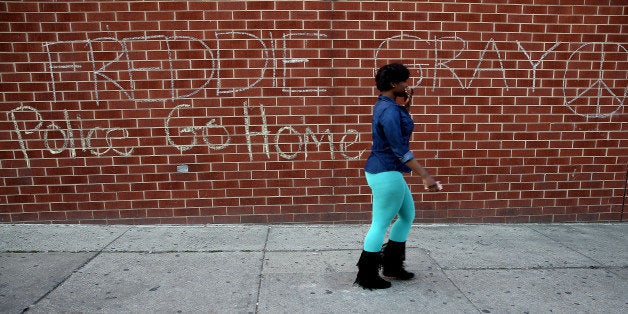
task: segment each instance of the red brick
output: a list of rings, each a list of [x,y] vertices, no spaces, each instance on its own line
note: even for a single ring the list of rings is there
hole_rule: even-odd
[[[6,103],[35,107],[41,115],[41,129],[24,135],[31,172],[7,173],[1,183],[10,190],[3,199],[12,211],[66,212],[39,216],[2,215],[4,220],[109,223],[169,223],[368,222],[370,191],[364,180],[362,167],[369,151],[371,107],[374,102],[373,67],[392,61],[426,64],[412,111],[416,123],[412,146],[416,155],[435,177],[446,182],[448,193],[420,194],[421,208],[432,209],[417,216],[420,222],[499,222],[612,221],[625,171],[625,146],[620,135],[628,129],[621,107],[612,117],[584,118],[598,109],[595,95],[585,95],[568,106],[564,103],[588,86],[597,73],[593,63],[601,46],[586,42],[623,42],[620,25],[613,8],[590,3],[572,6],[554,5],[551,1],[511,4],[328,1],[234,2],[123,2],[49,3],[0,3],[9,13],[0,28],[6,38],[0,76]],[[98,50],[110,49],[122,59],[109,63],[105,55],[96,54],[103,75],[94,85],[91,69],[54,71],[56,95],[52,93],[49,56],[62,63],[88,60],[86,38]],[[11,120],[0,124],[0,137],[15,152],[0,154],[2,169],[23,169],[26,161]],[[612,44],[603,47],[608,61],[625,62],[623,54],[612,54]],[[284,34],[324,34],[319,40],[302,35],[283,41]],[[321,87],[327,91],[288,93],[289,89]],[[17,115],[31,120],[17,125],[35,127],[32,111]],[[249,110],[251,139],[245,135],[245,104]],[[423,187],[415,175],[407,177],[413,191]],[[236,93],[218,94],[216,88],[244,88]],[[166,140],[165,123],[169,116],[171,141]],[[189,173],[177,173],[176,165],[188,165]],[[52,56],[42,49],[42,41],[51,44]],[[601,113],[612,113],[617,107],[599,107]],[[177,112],[171,110],[182,103],[191,107]],[[357,137],[350,129],[360,132],[359,143],[347,144]],[[228,40],[219,32],[238,32]],[[406,40],[385,41],[402,33]],[[264,119],[269,133],[261,136]],[[531,62],[538,62],[534,79]],[[547,51],[555,42],[561,42],[554,51]],[[119,156],[133,147],[132,156]],[[435,72],[435,62],[446,62]],[[69,111],[69,132],[64,111]],[[133,42],[116,42],[134,36]],[[56,42],[77,41],[73,46]],[[419,72],[412,68],[413,83]],[[128,49],[128,56],[114,50]],[[220,73],[217,64],[220,43]],[[50,137],[47,147],[42,135]]]
[[[16,213],[14,214],[10,214],[10,221],[6,221],[9,222],[41,222],[40,219],[41,216],[37,213]],[[4,214],[3,217],[7,217]]]

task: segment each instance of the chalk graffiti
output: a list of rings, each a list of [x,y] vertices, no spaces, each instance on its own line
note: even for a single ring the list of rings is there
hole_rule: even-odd
[[[19,147],[27,166],[30,167],[29,142],[40,140],[48,152],[54,155],[60,154],[67,151],[70,157],[77,157],[77,149],[99,157],[111,151],[120,156],[131,156],[136,146],[116,146],[114,141],[130,139],[130,129],[115,127],[102,127],[98,126],[85,130],[80,115],[70,119],[68,111],[64,110],[64,126],[60,126],[53,121],[47,121],[38,109],[28,106],[20,106],[8,112],[9,119],[13,124]],[[272,126],[279,129],[272,133],[263,105],[259,105],[259,117],[262,122],[259,126],[252,124],[251,106],[245,101],[243,107],[243,121],[248,152],[250,160],[254,160],[254,146],[258,144],[252,139],[258,136],[262,138],[260,146],[267,159],[271,159],[271,144],[280,159],[292,160],[302,153],[306,160],[308,156],[308,149],[314,146],[316,150],[321,150],[323,145],[327,145],[332,161],[338,153],[343,159],[350,160],[359,159],[365,150],[349,153],[350,147],[360,143],[360,133],[354,129],[349,129],[343,134],[339,141],[335,141],[333,134],[329,128],[318,134],[308,127],[301,133],[294,125]],[[217,122],[216,118],[204,117],[210,120],[202,126],[192,126],[175,127],[171,125],[181,110],[193,107],[189,104],[179,104],[170,111],[164,123],[167,144],[182,153],[201,145],[206,146],[209,152],[224,150],[232,144],[232,135],[226,127]],[[297,149],[291,152],[282,150],[281,144],[291,144],[290,140],[281,140],[286,135],[292,135],[298,138]],[[177,143],[174,137],[188,135],[192,138],[189,143]],[[101,140],[105,143],[104,147],[93,144],[95,140]],[[51,137],[51,132],[57,132],[59,136]],[[251,131],[255,127],[259,127],[261,131]],[[176,129],[176,135],[170,130]],[[199,144],[200,137],[204,144]],[[212,142],[220,138],[220,142]]]
[[[317,138],[315,134],[308,126],[303,134],[296,130],[294,126],[283,126],[276,133],[274,139],[274,146],[279,156],[284,159],[290,160],[295,159],[302,150],[306,158],[308,155],[308,148],[312,142],[318,150],[324,142],[328,145],[331,159],[335,159],[336,144],[334,142],[334,138],[329,128],[322,132],[321,138]],[[264,108],[261,104],[259,108],[262,123],[260,132],[251,132],[250,115],[250,107],[245,101],[244,106],[245,124],[247,144],[250,160],[253,160],[252,149],[252,136],[262,136],[263,140],[262,144],[264,153],[268,158],[270,157],[269,144],[269,135],[271,135],[268,126]],[[364,152],[364,150],[359,151],[354,157],[347,154],[349,147],[360,142],[360,134],[354,129],[348,129],[341,139],[338,143],[338,151],[344,159],[349,160],[359,159]],[[280,146],[280,138],[286,132],[298,137],[298,149],[291,154],[282,150]],[[353,140],[348,141],[348,135],[353,135]]]
[[[580,43],[565,61],[566,69],[555,69],[563,72],[562,82],[564,99],[563,105],[576,115],[587,118],[603,118],[611,116],[620,110],[628,93],[628,72],[626,68],[628,61],[627,49],[621,44],[617,43]],[[413,85],[418,88],[427,77],[432,79],[431,88],[433,92],[439,83],[438,75],[443,72],[447,73],[453,77],[459,86],[452,86],[465,90],[471,88],[474,81],[481,72],[497,72],[507,92],[510,88],[504,62],[504,56],[493,38],[488,39],[478,58],[471,77],[463,79],[451,64],[459,59],[468,48],[467,40],[457,36],[446,36],[427,39],[407,34],[401,34],[387,38],[381,42],[375,51],[374,70],[378,68],[380,54],[393,42],[410,40],[415,42],[418,47],[414,48],[418,60],[425,61],[426,57],[418,58],[423,52],[431,50],[433,57],[430,63],[422,62],[407,64],[410,68],[416,69],[417,75]],[[533,61],[531,56],[521,42],[517,41],[518,50],[526,57],[526,61],[531,65],[531,89],[534,93],[538,84],[537,71],[539,67],[548,56],[562,45],[568,45],[561,42],[557,42],[543,53],[539,59]],[[495,56],[499,66],[483,65],[488,52],[493,52]],[[589,108],[583,108],[577,105],[579,101],[585,102],[595,99],[594,112]],[[589,85],[570,87],[570,83],[576,82],[575,78],[588,81]],[[582,70],[596,68],[594,77],[584,77],[587,72]],[[609,61],[606,55],[610,50],[618,56]],[[579,58],[578,55],[585,52],[596,56]],[[450,57],[442,57],[444,50],[454,55]],[[447,49],[443,48],[445,42],[449,44]],[[451,48],[452,44],[457,44],[458,48]],[[570,95],[575,89],[576,95]],[[607,111],[602,113],[602,107]],[[437,87],[447,87],[441,85]]]
[[[209,89],[217,96],[235,96],[255,88],[278,87],[284,95],[325,95],[329,86],[313,86],[298,72],[304,68],[316,69],[321,58],[316,49],[308,49],[308,42],[319,42],[320,46],[336,48],[326,34],[318,32],[285,32],[276,37],[269,31],[267,38],[249,32],[221,31],[214,33],[214,39],[200,39],[192,36],[160,35],[119,38],[109,37],[43,43],[43,49],[47,56],[46,69],[50,76],[49,86],[53,103],[70,100],[78,93],[99,105],[104,101],[123,99],[140,103],[157,102],[176,102],[192,98]],[[407,33],[384,38],[374,49],[373,71],[388,57],[385,50],[399,50],[392,45],[410,41],[413,45],[404,50],[405,59],[415,61],[406,65],[418,74],[413,76],[414,87],[423,86],[434,91],[437,87],[470,89],[486,71],[499,84],[493,88],[511,89],[511,79],[528,79],[533,94],[541,82],[538,73],[547,60],[554,60],[568,52],[568,57],[562,61],[565,69],[550,69],[564,73],[562,77],[553,76],[553,80],[562,80],[563,105],[573,114],[586,118],[608,118],[620,111],[628,94],[627,50],[622,43],[554,43],[535,60],[523,43],[517,41],[515,51],[504,52],[500,43],[490,38],[473,50],[474,60],[463,54],[471,50],[469,41],[459,36],[444,36],[425,39]],[[274,154],[280,159],[293,160],[301,156],[306,159],[312,150],[327,150],[331,159],[339,157],[349,160],[360,158],[365,150],[350,151],[352,146],[360,144],[360,133],[354,129],[347,129],[339,135],[328,129],[315,131],[309,126],[269,124],[263,104],[252,105],[249,100],[241,102],[243,134],[234,134],[235,125],[223,125],[221,116],[197,117],[205,122],[198,125],[176,126],[175,121],[183,111],[194,107],[191,102],[179,103],[164,117],[165,144],[183,154],[200,145],[210,152],[224,150],[234,145],[234,136],[243,136],[250,161],[256,156],[264,156],[269,160]],[[29,148],[32,141],[40,141],[46,151],[54,155],[67,152],[70,157],[76,157],[79,150],[98,157],[109,153],[129,157],[140,144],[140,138],[132,138],[132,129],[107,126],[84,127],[81,115],[70,117],[69,111],[63,110],[63,121],[48,119],[33,106],[21,105],[6,113],[26,164],[30,166]],[[508,69],[506,63],[515,53],[519,55],[518,69]],[[464,77],[460,64],[469,65],[470,76]],[[249,52],[237,59],[235,54],[243,49]],[[515,73],[529,77],[508,77]],[[246,75],[239,77],[240,70],[246,70]],[[530,68],[516,72],[524,65]],[[252,118],[261,123],[252,124]]]
[[[82,121],[80,116],[75,117],[80,127],[77,128],[73,127],[67,110],[64,110],[64,116],[65,128],[58,125],[53,121],[45,121],[39,111],[32,107],[22,105],[8,112],[8,116],[14,127],[20,149],[26,162],[27,167],[30,167],[30,161],[28,153],[28,142],[25,135],[30,135],[36,133],[41,133],[40,138],[47,150],[52,154],[59,154],[67,150],[69,153],[70,157],[75,157],[77,148],[75,141],[75,132],[77,132],[80,139],[80,149],[84,152],[88,151],[95,156],[100,156],[112,151],[121,156],[131,156],[135,147],[115,147],[112,140],[129,138],[129,130],[122,128],[94,127],[85,132],[82,126]],[[106,146],[102,151],[91,142],[99,137],[105,140]],[[49,135],[52,132],[58,132],[62,143],[61,145],[57,144],[59,140],[58,135],[53,141]],[[33,119],[17,119],[17,114],[30,114]],[[36,124],[31,128],[26,128],[28,122]],[[46,128],[42,129],[42,128],[46,122]]]
[[[196,126],[189,126],[178,129],[179,134],[191,133],[193,139],[191,143],[186,145],[182,144],[178,144],[174,141],[170,131],[170,122],[174,115],[182,109],[192,107],[188,104],[180,104],[171,110],[165,122],[165,130],[167,143],[181,152],[184,152],[193,148],[198,144],[198,131],[202,131],[201,135],[204,142],[207,146],[209,150],[221,150],[227,147],[231,141],[230,134],[226,127],[216,124],[216,119],[212,119],[203,126],[202,127]],[[212,143],[209,138],[209,129],[220,129],[223,133],[223,137],[227,138],[221,143]]]
[[[589,118],[603,118],[611,116],[620,110],[628,93],[628,86],[616,86],[611,82],[618,79],[615,77],[608,77],[608,69],[616,69],[615,62],[607,60],[606,53],[620,53],[625,54],[627,51],[624,46],[617,44],[593,43],[587,43],[579,46],[569,57],[568,61],[575,60],[579,60],[579,54],[584,54],[585,50],[590,49],[589,54],[592,53],[594,56],[593,62],[598,63],[597,71],[594,71],[592,77],[583,77],[586,73],[578,73],[578,80],[585,80],[587,84],[581,90],[568,88],[571,80],[566,79],[571,70],[569,61],[563,79],[563,86],[564,102],[568,109],[578,115]],[[622,70],[624,78],[620,78],[625,84],[628,77],[628,71],[625,68]],[[577,90],[573,96],[569,94],[569,90]],[[593,106],[589,102],[591,95],[594,100]],[[583,106],[585,107],[584,111],[580,111]],[[605,113],[603,110],[607,106]]]
[[[106,84],[110,84],[128,99],[140,102],[155,102],[188,98],[197,94],[215,80],[216,88],[216,95],[227,94],[234,94],[254,88],[266,76],[266,72],[272,65],[272,74],[273,86],[280,84],[284,93],[320,93],[326,91],[326,87],[306,87],[290,86],[287,78],[289,65],[305,64],[311,60],[307,58],[291,58],[288,42],[298,39],[325,39],[327,35],[318,33],[285,33],[281,35],[282,48],[276,48],[271,34],[271,49],[260,36],[245,32],[215,32],[217,50],[214,52],[204,40],[189,36],[171,36],[161,35],[123,38],[104,37],[75,41],[62,41],[46,43],[43,45],[48,57],[48,68],[51,80],[50,84],[54,102],[61,99],[63,91],[73,92],[59,88],[78,81],[76,74],[89,76],[83,80],[93,83],[94,100],[100,102]],[[233,50],[227,40],[251,40],[259,46],[264,64],[259,70],[259,74],[252,83],[247,83],[248,78],[242,79],[241,87],[223,88],[224,79],[221,75],[224,60],[224,50]],[[192,86],[186,89],[176,85],[179,73],[184,70],[192,70],[183,67],[190,60],[181,60],[178,56],[179,46],[187,47],[188,53],[196,53],[197,59],[209,62],[209,67],[197,72],[201,76],[187,78],[195,81],[196,86]],[[156,97],[148,93],[139,93],[143,90],[137,84],[148,77],[161,77],[165,86],[161,87],[166,93],[158,93]],[[144,52],[149,49],[160,51],[165,49],[164,62],[149,60]],[[282,52],[281,65],[277,61],[277,49]],[[277,75],[278,71],[283,74],[280,81]],[[154,72],[163,72],[160,76]],[[140,47],[134,50],[134,46]]]
[[[284,33],[280,36],[281,46],[276,46],[273,34],[269,33],[269,41],[249,32],[215,32],[216,50],[212,50],[206,41],[191,36],[165,35],[122,38],[102,37],[77,41],[62,41],[43,44],[48,57],[48,69],[50,73],[53,101],[59,100],[64,90],[58,86],[78,86],[64,83],[77,83],[77,73],[89,76],[82,81],[92,82],[93,96],[98,103],[104,90],[103,84],[109,83],[128,99],[140,102],[156,102],[189,98],[208,88],[215,89],[216,95],[240,93],[254,88],[267,76],[269,69],[273,87],[280,86],[282,92],[289,95],[306,93],[319,95],[328,91],[326,86],[291,86],[289,66],[297,64],[306,64],[311,60],[307,58],[292,58],[289,42],[293,43],[297,39],[327,40],[327,35],[320,33]],[[471,77],[463,78],[451,64],[459,59],[468,48],[468,41],[458,36],[444,36],[426,40],[406,33],[383,39],[374,52],[374,69],[376,69],[382,52],[391,42],[407,40],[417,41],[418,47],[413,50],[419,55],[422,50],[433,52],[433,60],[429,63],[421,62],[407,65],[417,69],[418,74],[413,85],[420,86],[426,77],[432,78],[432,91],[437,87],[439,75],[449,73],[461,89],[469,89],[482,72],[497,72],[506,91],[510,90],[506,69],[504,65],[505,56],[493,38],[487,40],[477,59]],[[230,68],[225,63],[225,51],[236,49],[229,46],[230,41],[252,41],[248,44],[249,50],[258,50],[262,56],[249,58],[262,60],[263,65],[256,69],[260,73],[253,77],[242,78],[240,86],[225,87],[222,71]],[[612,95],[615,109],[608,113],[583,114],[572,108],[574,100],[581,99],[593,86],[573,97],[569,96],[569,80],[566,76],[571,65],[575,63],[575,57],[587,47],[598,47],[613,46],[616,51],[624,54],[622,63],[626,63],[626,49],[622,44],[602,43],[582,43],[566,61],[563,82],[564,105],[577,115],[600,118],[614,114],[624,104],[625,92],[613,91],[603,79],[596,79],[593,84]],[[184,88],[177,86],[178,72],[183,72],[187,60],[179,59],[175,46],[182,46],[197,53],[197,59],[202,59],[208,63],[201,71],[192,72],[198,77],[186,77],[197,85]],[[563,43],[557,42],[543,53],[539,60],[534,60],[521,42],[517,41],[517,47],[531,67],[531,90],[535,93],[538,83],[537,70],[544,60]],[[161,71],[165,86],[157,86],[168,93],[146,92],[137,83],[152,73]],[[138,52],[151,48],[158,51],[165,50],[165,62],[153,61],[144,53],[133,52],[136,45]],[[497,61],[498,67],[493,66],[494,62],[486,62],[487,53],[492,53]],[[606,53],[602,48],[598,63],[604,63]],[[607,70],[599,65],[599,77],[604,77]],[[624,70],[623,76],[614,78],[625,85],[626,75]],[[453,55],[449,57],[444,56],[445,51]],[[211,81],[215,81],[215,87],[210,87]],[[407,53],[411,56],[414,51],[410,49]],[[452,44],[457,44],[459,48],[452,48]],[[621,86],[625,91],[628,86]],[[184,41],[184,45],[176,44]],[[599,93],[599,98],[605,98]]]
[[[267,121],[267,116],[263,105],[259,105],[259,115],[260,125],[253,125],[251,121],[253,116],[249,103],[245,101],[243,105],[243,118],[247,150],[251,161],[254,159],[254,137],[261,137],[261,144],[262,152],[267,159],[271,159],[271,143],[280,159],[291,160],[296,159],[301,152],[307,160],[309,147],[314,145],[318,151],[324,143],[328,146],[331,160],[336,159],[336,153],[340,154],[344,159],[349,160],[359,159],[364,152],[364,149],[351,156],[348,152],[350,147],[360,142],[360,134],[354,129],[348,129],[338,143],[334,142],[334,134],[328,129],[324,130],[319,136],[307,126],[302,134],[294,125],[278,126],[278,130],[273,134]],[[200,144],[198,139],[200,136],[209,150],[223,150],[231,144],[231,135],[226,127],[217,123],[214,117],[203,126],[186,126],[177,128],[178,135],[189,134],[192,138],[190,144],[175,144],[171,130],[171,122],[181,110],[192,107],[188,104],[180,104],[171,110],[165,122],[167,143],[183,153]],[[285,151],[281,148],[281,144],[290,144],[291,141],[281,141],[282,135],[292,135],[298,139],[296,151],[290,152]],[[214,144],[209,137],[209,129],[215,129],[219,130],[222,141]],[[258,127],[260,131],[252,131],[252,127]],[[215,133],[211,138],[216,139]],[[271,141],[271,135],[275,136]]]
[[[534,62],[533,62],[531,57],[529,53],[522,45],[519,41],[516,41],[519,50],[523,52],[531,66],[532,66],[532,89],[533,93],[536,89],[537,81],[537,69],[538,67],[541,63],[549,54],[560,46],[561,42],[556,42],[551,48],[544,52],[540,59],[538,61]]]
[[[459,37],[455,36],[434,37],[434,40],[425,40],[420,37],[406,34],[400,34],[388,38],[381,42],[375,52],[375,60],[374,69],[376,69],[378,64],[378,57],[381,52],[391,41],[409,39],[421,42],[428,46],[423,49],[432,49],[429,46],[433,45],[434,60],[432,66],[427,63],[421,63],[409,64],[410,67],[417,67],[419,75],[417,79],[419,81],[414,85],[418,87],[427,75],[427,70],[432,70],[433,79],[432,90],[436,89],[437,79],[437,73],[441,70],[446,70],[455,78],[461,88],[466,89],[470,88],[473,82],[481,71],[499,71],[502,76],[502,80],[506,89],[510,89],[506,80],[506,74],[501,53],[496,44],[493,38],[488,40],[478,59],[472,76],[467,83],[463,82],[455,70],[449,64],[460,56],[467,48],[467,41]],[[440,52],[443,51],[443,42],[452,41],[460,44],[460,48],[456,50],[454,56],[448,59],[440,59]],[[485,55],[490,50],[494,51],[497,55],[500,67],[496,69],[491,67],[481,67],[484,61]]]

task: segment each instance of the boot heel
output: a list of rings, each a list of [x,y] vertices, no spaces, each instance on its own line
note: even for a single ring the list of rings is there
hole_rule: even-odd
[[[381,252],[371,252],[363,251],[357,264],[358,268],[358,273],[354,283],[365,289],[373,290],[374,289],[385,289],[391,287],[391,283],[380,277],[379,272],[382,261]]]
[[[403,280],[409,280],[415,277],[414,273],[406,271],[404,268],[405,254],[405,242],[397,242],[390,240],[385,245],[383,249],[383,276]]]

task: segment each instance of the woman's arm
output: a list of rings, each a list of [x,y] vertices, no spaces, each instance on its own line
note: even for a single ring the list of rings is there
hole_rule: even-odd
[[[425,168],[423,168],[421,164],[414,158],[405,163],[408,167],[412,169],[413,172],[417,174],[421,177],[426,190],[432,192],[436,192],[442,190],[442,185],[431,177]]]
[[[442,185],[431,177],[425,168],[414,158],[411,159],[405,163],[405,164],[421,177],[426,190],[428,191],[435,192],[442,190]],[[406,94],[403,101],[403,105],[408,111],[412,104],[413,90],[411,87],[407,86],[405,89]]]

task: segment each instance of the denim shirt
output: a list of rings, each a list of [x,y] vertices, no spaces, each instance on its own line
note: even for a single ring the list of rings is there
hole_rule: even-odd
[[[409,142],[414,127],[414,123],[409,113],[404,107],[400,106],[392,99],[386,96],[380,95],[373,109],[372,126],[372,142],[371,152],[366,162],[365,171],[374,174],[387,171],[411,172],[411,169],[404,164],[415,157],[409,149]]]

